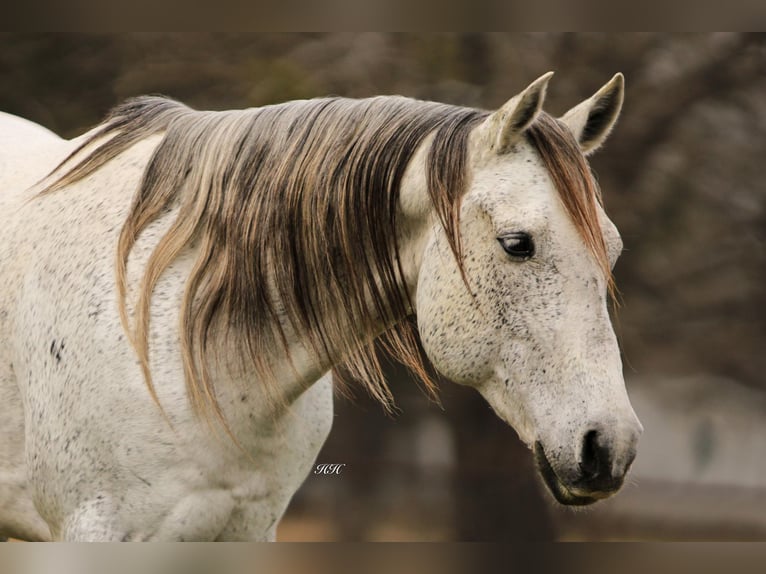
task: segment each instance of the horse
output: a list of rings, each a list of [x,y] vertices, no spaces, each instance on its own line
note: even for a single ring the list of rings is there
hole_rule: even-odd
[[[475,388],[532,451],[542,480],[559,504],[587,505],[617,493],[635,456],[641,428],[625,390],[619,349],[609,316],[612,270],[623,244],[607,215],[586,159],[611,132],[623,104],[624,80],[619,73],[593,95],[557,119],[542,110],[549,72],[493,112],[395,96],[320,98],[234,111],[197,111],[163,96],[138,97],[115,107],[101,124],[74,140],[64,140],[36,124],[4,114],[0,120],[0,535],[32,540],[272,540],[289,501],[310,472],[332,425],[334,372],[343,372],[389,409],[393,400],[373,348],[377,340],[421,377],[429,394],[437,393],[427,362],[445,379]]]

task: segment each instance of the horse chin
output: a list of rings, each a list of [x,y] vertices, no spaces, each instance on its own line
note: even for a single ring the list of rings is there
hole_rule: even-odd
[[[575,494],[560,480],[550,463],[545,453],[541,443],[537,441],[534,448],[535,461],[538,469],[547,487],[556,500],[560,504],[568,506],[583,506],[590,505],[600,500],[604,496],[595,496],[584,495],[580,493]]]

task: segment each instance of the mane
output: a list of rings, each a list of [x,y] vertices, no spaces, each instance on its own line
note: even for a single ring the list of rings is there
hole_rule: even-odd
[[[277,396],[277,382],[268,359],[278,344],[289,354],[288,329],[306,336],[311,350],[324,359],[343,349],[342,367],[387,407],[393,403],[371,340],[385,324],[384,347],[416,373],[430,394],[436,391],[423,363],[412,322],[404,320],[414,309],[405,288],[396,237],[397,209],[401,179],[415,151],[429,136],[433,136],[427,162],[427,190],[462,272],[462,258],[459,225],[460,201],[468,185],[467,153],[469,133],[489,112],[391,96],[364,99],[324,98],[253,109],[221,112],[197,111],[163,97],[136,97],[115,108],[100,127],[51,173],[54,178],[42,193],[50,193],[86,177],[134,144],[154,134],[164,134],[148,163],[119,237],[116,258],[116,275],[121,321],[137,353],[148,389],[160,409],[149,366],[150,298],[161,275],[182,250],[194,243],[197,258],[186,284],[180,315],[180,340],[188,394],[194,411],[227,426],[216,396],[207,358],[215,337],[222,334],[257,371],[271,396]],[[603,237],[598,226],[596,203],[599,194],[585,160],[570,132],[549,116],[543,113],[527,132],[528,141],[538,150],[577,229],[610,278]],[[177,207],[177,216],[150,256],[139,290],[133,327],[127,314],[127,259],[139,235],[156,218]],[[96,148],[75,163],[77,157],[92,145]]]
[[[159,406],[149,367],[148,348],[150,297],[163,271],[192,241],[198,246],[195,265],[187,281],[180,316],[180,339],[188,393],[194,410],[225,423],[216,397],[207,359],[214,335],[224,333],[271,387],[276,383],[268,358],[277,344],[288,350],[286,325],[306,336],[313,351],[324,358],[343,348],[343,370],[363,383],[371,395],[389,407],[392,397],[370,339],[381,323],[389,327],[383,345],[420,377],[430,394],[436,392],[417,349],[414,326],[405,319],[414,309],[405,287],[395,232],[400,182],[416,149],[432,134],[427,183],[439,219],[449,231],[451,248],[459,258],[460,246],[457,230],[459,200],[465,190],[467,143],[470,130],[486,116],[487,112],[392,96],[356,100],[339,98],[316,99],[240,111],[200,112],[163,97],[140,97],[115,108],[97,131],[54,170],[54,179],[42,193],[52,192],[86,177],[135,143],[154,134],[164,133],[148,164],[118,239],[116,273],[121,320],[137,352],[149,391]],[[177,216],[150,256],[139,291],[133,328],[126,311],[126,271],[128,256],[138,236],[151,222],[174,206],[179,208]],[[75,165],[71,163],[86,147],[99,145]]]

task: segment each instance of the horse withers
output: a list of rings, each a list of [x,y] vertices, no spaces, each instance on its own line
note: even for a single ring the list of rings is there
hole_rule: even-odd
[[[371,346],[383,334],[388,348],[424,378],[433,393],[414,340],[418,334],[432,365],[449,380],[476,388],[532,450],[545,483],[561,504],[588,504],[617,492],[634,457],[641,428],[624,389],[619,350],[607,311],[612,268],[622,248],[619,234],[605,214],[585,157],[602,144],[619,114],[624,93],[621,74],[558,120],[541,111],[549,74],[544,75],[494,113],[392,96],[363,99],[323,98],[239,111],[201,112],[164,98],[138,98],[116,107],[100,126],[69,142],[19,118],[0,116],[0,447],[0,534],[30,539],[83,540],[272,540],[288,502],[309,472],[332,424],[332,369],[341,365],[385,405],[393,400]],[[418,333],[407,330],[414,313]]]

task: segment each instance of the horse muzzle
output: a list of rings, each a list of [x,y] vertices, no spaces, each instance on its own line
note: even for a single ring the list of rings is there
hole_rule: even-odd
[[[619,438],[597,428],[591,428],[583,434],[579,448],[579,459],[570,464],[559,461],[552,462],[540,441],[535,442],[534,453],[538,469],[546,485],[558,502],[564,505],[575,506],[588,505],[610,496],[617,492],[623,484],[626,475],[635,457],[638,438],[642,429],[639,424],[635,429],[631,429],[619,434]]]

